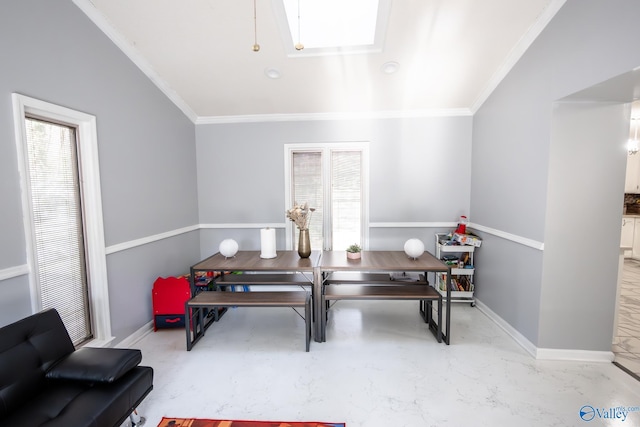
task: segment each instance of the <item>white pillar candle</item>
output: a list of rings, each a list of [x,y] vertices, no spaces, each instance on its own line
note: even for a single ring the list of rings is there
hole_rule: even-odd
[[[277,256],[276,251],[276,243],[275,228],[264,228],[260,230],[261,242],[261,252],[260,257],[265,259],[274,258]]]

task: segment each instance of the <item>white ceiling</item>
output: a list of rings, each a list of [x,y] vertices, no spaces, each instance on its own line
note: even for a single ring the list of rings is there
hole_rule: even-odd
[[[257,40],[261,50],[254,52],[254,17],[253,0],[73,0],[195,123],[261,120],[255,116],[272,118],[298,116],[393,116],[444,114],[471,114],[477,109],[566,0],[389,0],[387,28],[378,53],[291,57],[292,49],[279,27],[281,0],[257,0]],[[381,66],[390,61],[399,63],[399,70],[393,74],[382,73]],[[277,68],[282,76],[278,79],[270,79],[264,74],[266,68]]]

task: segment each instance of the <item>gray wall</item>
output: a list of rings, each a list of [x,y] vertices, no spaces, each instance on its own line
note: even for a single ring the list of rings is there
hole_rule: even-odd
[[[555,101],[633,69],[640,64],[640,53],[635,44],[640,38],[640,28],[635,22],[640,13],[640,2],[624,0],[611,4],[597,0],[569,0],[562,8],[474,117],[471,196],[471,214],[474,222],[508,233],[545,244],[544,257],[539,251],[508,240],[493,245],[493,238],[483,246],[477,276],[479,299],[538,347],[610,351],[611,347],[613,306],[610,302],[615,292],[617,249],[610,255],[611,242],[619,236],[624,170],[624,161],[618,150],[619,123],[625,117],[620,109],[617,113],[618,124],[610,127],[610,138],[599,140],[602,158],[600,163],[578,150],[579,142],[572,139],[554,137],[552,126]],[[597,229],[613,234],[604,243],[595,239],[582,241],[574,247],[553,236],[550,231],[567,229],[568,222],[577,220],[585,234]],[[577,182],[604,187],[616,196],[588,201],[592,204],[577,203],[569,186]],[[591,277],[587,282],[556,275],[559,260],[566,256],[572,260],[572,268],[577,263],[575,251],[586,251],[588,257],[580,261],[580,279]],[[594,322],[582,323],[589,312],[603,323],[589,332]],[[596,287],[612,289],[601,305],[596,302],[602,291]],[[569,161],[563,148],[568,145],[576,148]],[[583,216],[587,211],[601,209],[604,214]],[[561,308],[581,305],[580,309],[567,312]],[[562,286],[567,287],[565,292],[554,293],[553,289]],[[603,123],[613,120],[607,111]],[[561,194],[549,191],[561,185]],[[605,195],[599,188],[595,194]],[[627,101],[633,97],[630,90]]]
[[[611,349],[619,262],[620,226],[622,217],[626,159],[625,143],[628,136],[630,104],[591,102],[560,102],[553,109],[544,257],[543,264],[539,340],[539,347],[593,350]],[[576,163],[576,168],[567,166]]]
[[[576,137],[563,132],[562,120],[571,118],[576,111],[554,116],[557,101],[639,66],[640,52],[635,48],[640,32],[634,18],[640,15],[640,3],[634,0],[617,0],[614,6],[600,0],[569,0],[474,117],[288,122],[194,126],[69,0],[6,0],[0,15],[0,53],[4,59],[0,80],[0,142],[0,272],[25,265],[26,261],[10,95],[15,92],[97,115],[106,245],[111,246],[200,223],[284,223],[283,143],[345,141],[371,141],[371,222],[453,222],[460,214],[470,213],[471,222],[525,239],[546,243],[544,252],[488,233],[481,233],[485,241],[477,256],[477,297],[538,347],[596,350],[610,350],[613,293],[607,291],[614,279],[614,256],[608,253],[618,221],[618,205],[577,222],[585,232],[599,227],[605,242],[585,241],[587,260],[571,255],[572,264],[582,267],[580,281],[570,281],[558,262],[575,249],[551,232],[567,229],[568,222],[575,219],[570,198],[572,182],[597,182],[600,199],[594,209],[617,202],[605,192],[622,192],[621,172],[609,173],[621,157],[606,150],[599,153],[603,162],[577,156],[566,162],[566,148],[576,146]],[[120,340],[151,319],[150,288],[155,276],[184,273],[187,266],[214,251],[222,238],[239,236],[242,244],[258,246],[258,230],[205,229],[108,255],[113,332]],[[29,314],[30,307],[26,275],[0,281],[0,325]],[[406,238],[420,235],[432,251],[432,229],[378,228],[371,230],[371,249],[399,248]],[[614,139],[618,130],[617,118],[628,114],[620,110],[606,111],[602,117]],[[577,317],[561,329],[556,326],[567,319],[562,307],[583,305],[570,313]],[[558,286],[570,286],[561,295],[552,291]],[[596,317],[585,325],[580,321],[590,314]]]
[[[108,38],[69,0],[4,0],[0,17],[0,56],[4,59],[0,76],[0,198],[3,202],[0,214],[0,272],[26,265],[25,247],[11,97],[14,92],[95,115],[97,122],[106,247],[198,224],[195,161],[195,127]],[[181,273],[199,257],[199,235],[193,233],[115,253],[107,256],[112,327],[117,342],[151,320],[151,285],[156,276]],[[31,313],[27,275],[0,281],[0,324],[6,324]]]
[[[471,170],[471,116],[399,119],[306,121],[197,125],[198,189],[200,220],[201,224],[248,223],[286,223],[285,210],[284,143],[299,143],[370,141],[370,222],[455,222],[460,215],[468,214]],[[249,249],[259,249],[259,230],[210,229],[202,231],[202,256],[210,255],[223,238],[237,238],[240,246]],[[408,237],[422,237],[426,245],[433,240],[433,231],[397,229],[391,230],[381,228],[370,231],[370,249],[400,249]],[[277,236],[277,249],[285,249],[284,230],[279,228]]]

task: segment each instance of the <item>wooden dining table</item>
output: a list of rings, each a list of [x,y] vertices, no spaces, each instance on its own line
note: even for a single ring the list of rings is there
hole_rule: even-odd
[[[333,272],[381,273],[422,273],[426,277],[428,273],[444,273],[446,277],[445,312],[443,318],[444,325],[436,325],[442,332],[442,337],[445,344],[450,344],[450,307],[451,297],[450,290],[451,270],[450,266],[426,251],[416,258],[409,258],[404,251],[362,251],[360,260],[347,259],[346,251],[323,251],[318,265],[315,270],[314,279],[314,337],[316,341],[323,340],[325,333],[320,316],[324,315],[324,309],[320,296],[323,292],[323,287]],[[366,284],[370,277],[363,274],[361,284]],[[390,283],[399,284],[390,280]]]

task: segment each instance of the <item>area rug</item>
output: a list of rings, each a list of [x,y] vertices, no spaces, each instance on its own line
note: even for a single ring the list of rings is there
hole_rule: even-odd
[[[169,418],[163,417],[158,427],[346,427],[345,423],[310,422],[294,422],[272,421],[227,420],[202,419],[184,418]]]

